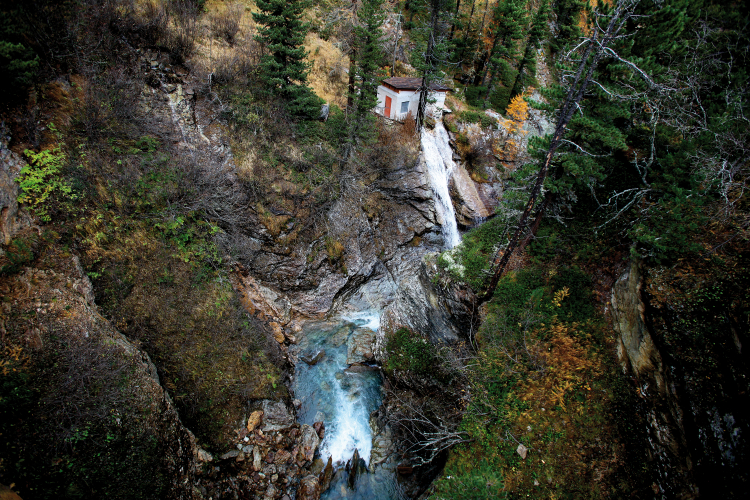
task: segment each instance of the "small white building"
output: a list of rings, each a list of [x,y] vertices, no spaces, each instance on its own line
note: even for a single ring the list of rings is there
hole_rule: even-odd
[[[422,84],[422,78],[393,77],[384,80],[378,88],[378,104],[376,111],[385,117],[398,120],[404,119],[409,112],[416,117],[419,101],[419,94],[418,90]],[[428,96],[431,105],[440,109],[444,108],[444,103],[449,87],[434,82],[430,87],[430,92]]]

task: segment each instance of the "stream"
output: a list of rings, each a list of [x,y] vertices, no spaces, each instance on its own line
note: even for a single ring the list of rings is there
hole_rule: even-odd
[[[379,326],[379,312],[363,312],[351,317],[343,317],[331,322],[310,322],[306,324],[298,347],[300,360],[297,364],[293,390],[298,397],[304,395],[298,414],[298,422],[309,425],[322,420],[325,424],[325,436],[319,448],[320,455],[325,463],[330,455],[336,472],[330,487],[320,498],[324,499],[368,499],[399,500],[404,498],[396,478],[396,457],[389,457],[386,450],[389,440],[385,430],[375,433],[369,417],[380,406],[382,399],[382,376],[377,366],[349,365],[347,361],[348,346],[357,334],[373,335]],[[343,469],[357,449],[368,470],[359,474],[353,489],[347,484],[348,473]],[[317,359],[313,364],[305,362]]]
[[[373,339],[380,326],[380,309],[385,305],[375,300],[374,309],[352,313],[328,321],[306,322],[294,352],[298,357],[292,390],[301,403],[298,413],[298,422],[310,425],[322,421],[325,426],[325,436],[319,447],[319,454],[324,463],[331,457],[335,472],[329,489],[320,496],[326,500],[350,499],[355,500],[401,500],[405,498],[397,478],[398,457],[393,452],[389,428],[379,428],[371,415],[382,403],[382,373],[376,365],[361,362],[352,352],[363,336]],[[461,240],[448,187],[451,174],[455,166],[448,136],[441,120],[437,120],[433,130],[423,130],[421,140],[423,156],[429,182],[433,192],[438,220],[442,227],[445,248],[454,248]],[[352,488],[348,483],[349,472],[345,469],[356,449],[367,468],[360,472]],[[386,302],[386,297],[379,297],[380,302]]]

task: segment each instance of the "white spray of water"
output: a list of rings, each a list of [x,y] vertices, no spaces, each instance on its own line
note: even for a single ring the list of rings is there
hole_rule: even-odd
[[[460,239],[453,205],[449,193],[448,182],[455,165],[452,159],[453,152],[450,146],[448,134],[440,120],[436,120],[434,130],[430,131],[423,129],[421,138],[422,148],[428,171],[428,175],[431,186],[436,198],[436,205],[439,221],[442,225],[446,247],[451,249],[460,243]]]
[[[342,465],[351,458],[356,448],[365,462],[369,463],[372,446],[372,430],[369,424],[369,414],[368,403],[377,394],[377,390],[366,386],[367,382],[359,376],[352,376],[345,373],[343,377],[334,375],[343,371],[347,366],[343,358],[338,357],[331,365],[331,371],[326,378],[330,383],[333,402],[336,409],[331,424],[327,426],[325,439],[321,446],[321,456],[330,455],[334,464]],[[380,326],[380,311],[361,311],[342,317],[342,320],[356,324],[360,327],[377,331]]]

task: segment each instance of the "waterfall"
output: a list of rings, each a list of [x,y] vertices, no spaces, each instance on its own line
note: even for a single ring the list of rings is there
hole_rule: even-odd
[[[441,120],[437,120],[433,131],[423,129],[421,139],[422,148],[432,190],[435,194],[436,208],[439,221],[442,225],[446,248],[452,248],[460,243],[460,239],[455,214],[448,187],[448,182],[455,166],[452,158],[453,152],[449,143],[449,138]]]

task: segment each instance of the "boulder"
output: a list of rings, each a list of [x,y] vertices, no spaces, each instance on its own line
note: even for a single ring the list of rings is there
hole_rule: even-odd
[[[301,427],[300,447],[297,458],[300,461],[312,461],[316,450],[320,442],[317,431],[310,426],[304,423]]]
[[[293,418],[283,401],[276,402],[268,400],[264,400],[262,403],[263,420],[262,431],[266,432],[284,429],[290,427],[295,423]]]
[[[367,470],[365,461],[361,458],[359,454],[358,449],[355,448],[352,458],[347,464],[347,469],[349,473],[347,481],[350,488],[354,488],[358,477]]]
[[[290,452],[283,449],[278,451],[275,455],[274,460],[274,464],[278,465],[282,465],[286,464],[291,460],[292,456]]]
[[[228,452],[227,452],[220,456],[220,460],[225,460],[237,458],[237,457],[241,452],[238,450],[232,450]]]
[[[325,435],[325,426],[324,422],[320,421],[313,423],[313,427],[317,434],[320,440],[323,440]]]
[[[285,336],[282,329],[281,325],[274,321],[269,323],[273,333],[274,338],[279,344],[283,344],[285,340]]]
[[[300,480],[296,496],[297,500],[318,500],[320,496],[321,491],[318,478],[312,475],[308,475]]]
[[[321,492],[325,492],[329,487],[331,483],[333,477],[334,471],[332,464],[332,457],[329,456],[328,461],[325,467],[321,473],[319,477],[319,481],[320,487]]]
[[[311,366],[315,365],[324,358],[326,354],[325,350],[322,349],[313,355],[303,355],[299,357],[306,363]]]
[[[374,361],[374,353],[373,348],[376,334],[373,330],[366,328],[357,328],[352,332],[347,341],[347,364],[362,363],[366,363]]]

